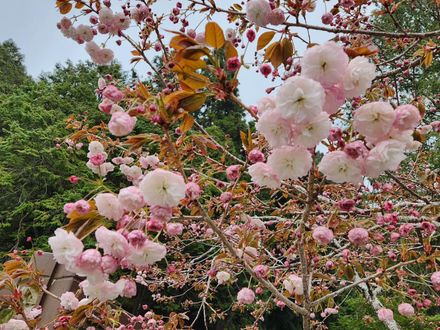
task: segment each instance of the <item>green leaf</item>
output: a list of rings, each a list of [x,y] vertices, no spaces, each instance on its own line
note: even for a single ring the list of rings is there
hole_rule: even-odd
[[[14,316],[14,312],[13,310],[8,308],[9,309],[4,309],[0,311],[0,324],[2,324],[6,323]]]

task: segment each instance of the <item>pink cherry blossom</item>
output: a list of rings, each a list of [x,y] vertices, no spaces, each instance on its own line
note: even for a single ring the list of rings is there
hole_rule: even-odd
[[[138,267],[144,267],[155,263],[161,260],[165,257],[166,253],[166,248],[164,245],[150,241],[151,240],[147,240],[139,247],[133,247],[131,246],[129,255],[124,259],[132,265]]]
[[[83,245],[82,241],[75,236],[72,232],[68,232],[61,228],[55,229],[55,236],[50,237],[48,241],[53,253],[54,259],[59,263],[65,265],[71,264],[75,262],[76,258],[80,256],[83,250]]]
[[[255,295],[254,291],[248,288],[243,288],[238,292],[237,297],[237,299],[238,303],[243,304],[252,304],[255,299]]]
[[[306,149],[302,147],[296,147],[284,146],[273,150],[268,159],[267,163],[268,165],[278,177],[278,178],[282,180],[291,179],[295,179],[303,176],[307,174],[310,169],[312,165],[312,158],[310,152]]]
[[[302,70],[301,72],[302,76],[318,81],[325,87],[330,87],[342,81],[349,62],[348,56],[339,45],[332,41],[328,41],[322,45],[315,46],[307,49],[301,61],[301,66]]]
[[[410,304],[406,303],[403,303],[398,305],[398,310],[401,315],[409,317],[414,315],[415,313],[414,307]]]
[[[119,265],[117,259],[112,256],[108,255],[104,255],[101,260],[101,264],[100,266],[102,270],[105,274],[111,274],[115,272],[118,269]]]
[[[79,284],[83,291],[85,296],[90,299],[97,299],[102,302],[116,299],[122,292],[123,288],[122,283],[116,284],[106,280],[94,283],[87,280],[84,281]]]
[[[385,171],[389,170],[396,171],[401,161],[405,159],[406,157],[404,153],[405,147],[400,141],[394,140],[387,140],[379,143],[370,151],[365,163],[366,175],[373,178],[377,177]]]
[[[259,264],[254,267],[253,270],[258,278],[266,278],[269,273],[269,268],[268,266]]]
[[[103,249],[105,255],[106,254],[112,256],[118,259],[120,259],[124,257],[128,254],[129,250],[129,245],[125,237],[120,233],[106,228],[102,226],[95,231],[95,235],[99,248]]]
[[[117,196],[111,193],[99,193],[95,198],[96,206],[99,214],[107,218],[117,221],[122,217],[124,213],[124,209]]]
[[[287,279],[283,281],[284,288],[292,295],[294,294],[299,295],[303,295],[304,293],[302,278],[294,274],[290,274]]]
[[[357,109],[354,115],[353,126],[359,133],[367,137],[371,137],[372,138],[384,136],[386,134],[391,130],[393,124],[396,117],[396,113],[390,104],[386,102],[372,102],[364,105]]]
[[[108,99],[112,101],[113,102],[117,103],[121,101],[123,99],[124,95],[116,86],[112,85],[108,85],[103,91],[102,93],[103,97]]]
[[[100,252],[96,249],[87,249],[81,253],[78,257],[75,262],[75,272],[79,275],[86,276],[91,275],[96,272],[101,272],[101,267],[102,257]]]
[[[326,245],[330,243],[333,239],[334,237],[332,230],[331,230],[326,227],[322,226],[317,226],[313,231],[312,237],[318,244],[322,245]]]
[[[225,271],[219,271],[218,273],[217,271],[216,277],[218,284],[222,285],[223,284],[228,282],[231,277],[230,273],[229,273]]]
[[[126,279],[121,279],[117,282],[121,281],[121,283],[119,284],[123,285],[123,288],[121,294],[122,297],[131,298],[137,295],[137,288],[136,284],[137,283],[132,280]]]
[[[168,223],[166,226],[166,231],[169,236],[178,236],[182,234],[183,230],[183,224],[179,223]]]
[[[393,311],[389,309],[385,308],[380,308],[377,312],[377,313],[379,320],[384,321],[392,321],[394,316],[393,315]]]
[[[108,124],[109,131],[114,135],[117,136],[124,136],[130,134],[133,130],[135,126],[137,120],[136,117],[132,117],[127,113],[123,111],[114,112]]]
[[[251,165],[248,169],[249,174],[251,175],[252,181],[260,186],[267,187],[273,189],[278,188],[281,184],[280,179],[270,166],[262,162],[258,162],[258,163]]]
[[[220,195],[220,199],[222,203],[227,203],[231,201],[233,196],[231,192],[225,192]]]
[[[143,194],[138,187],[134,186],[130,186],[120,190],[118,195],[118,199],[123,208],[128,211],[134,211],[141,208],[145,205],[145,200],[144,202]]]
[[[271,147],[277,147],[290,144],[292,131],[291,130],[291,126],[288,121],[286,121],[278,111],[273,112],[271,111],[265,111],[256,124],[256,128],[259,133],[263,135],[266,140]]]
[[[409,223],[405,224],[402,224],[399,228],[399,232],[400,236],[405,237],[407,237],[414,229],[414,225]]]
[[[201,188],[200,187],[197,183],[193,182],[188,182],[186,185],[186,189],[185,193],[187,197],[191,200],[196,200],[201,196],[202,192]]]
[[[321,112],[315,117],[299,124],[295,131],[297,131],[293,139],[294,143],[305,147],[310,148],[314,147],[320,143],[323,139],[327,137],[330,131],[331,125],[331,121],[330,121],[327,113]]]
[[[167,207],[173,207],[178,205],[181,200],[185,197],[186,186],[182,176],[162,169],[155,169],[147,174],[142,180],[139,185],[140,190],[143,192],[145,201],[150,205],[155,205]]]
[[[240,165],[231,165],[226,168],[226,175],[228,179],[228,180],[233,181],[239,178],[240,174]]]
[[[276,110],[286,119],[292,119],[298,122],[312,119],[322,111],[325,98],[325,93],[323,87],[318,82],[305,77],[295,76],[287,79],[279,89],[276,96],[277,108]]]
[[[226,65],[226,69],[231,72],[233,72],[238,71],[241,65],[240,59],[237,57],[233,57],[228,59]]]
[[[269,23],[273,25],[281,25],[285,20],[285,16],[283,11],[279,8],[276,8],[272,10],[269,15]]]
[[[324,105],[323,110],[329,114],[333,114],[338,112],[340,107],[344,104],[346,99],[345,96],[345,92],[343,87],[341,84],[337,84],[332,86],[325,88],[325,101]]]
[[[269,2],[265,0],[251,0],[247,3],[246,10],[246,15],[247,19],[258,26],[263,27],[269,24],[271,11],[272,11]]]
[[[86,214],[90,211],[91,207],[89,203],[87,201],[83,200],[78,200],[74,205],[77,212],[82,215]]]
[[[361,246],[366,244],[367,243],[369,239],[369,235],[367,230],[363,228],[357,227],[359,228],[354,228],[349,231],[348,236],[349,239],[351,243],[357,246]]]
[[[357,161],[348,156],[345,152],[341,151],[328,152],[330,153],[325,154],[318,166],[319,169],[328,179],[337,183],[341,183],[348,182],[356,184],[361,182],[362,176],[361,164]]]
[[[67,291],[68,292],[64,292],[60,297],[60,306],[66,310],[67,311],[72,311],[76,309],[79,305],[79,301],[78,299],[73,292]]]
[[[338,201],[337,205],[341,211],[345,211],[347,212],[352,210],[356,204],[356,201],[352,199],[345,199]]]
[[[421,120],[421,116],[419,110],[415,106],[408,104],[404,105],[400,105],[395,109],[396,115],[395,120],[393,126],[401,130],[411,130],[415,128],[419,124]]]
[[[259,162],[263,162],[265,161],[265,157],[263,153],[258,149],[254,149],[249,152],[248,157],[249,162],[252,164]]]
[[[376,74],[375,73],[376,68],[374,64],[370,63],[367,58],[362,56],[358,56],[351,60],[348,65],[343,81],[346,97],[355,97],[364,94],[366,90],[370,87],[373,80]]]
[[[433,272],[430,278],[435,291],[440,291],[440,271]]]
[[[367,157],[369,152],[365,145],[362,141],[358,140],[357,140],[345,145],[344,150],[345,153],[352,158],[355,159],[361,158],[362,159]]]

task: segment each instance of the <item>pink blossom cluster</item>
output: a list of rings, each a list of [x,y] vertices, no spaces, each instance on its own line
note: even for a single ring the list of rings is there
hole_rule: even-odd
[[[106,162],[108,155],[105,151],[104,146],[98,141],[93,141],[89,144],[87,156],[89,160],[86,164],[87,167],[92,170],[92,172],[98,175],[103,177],[114,170],[114,165],[110,162]]]
[[[251,0],[247,3],[246,10],[246,15],[247,19],[253,23],[258,26],[263,27],[269,24],[276,25],[282,24],[285,20],[285,16],[283,11],[279,8],[272,8],[273,4],[265,0]]]
[[[120,35],[123,31],[129,28],[131,20],[130,12],[126,11],[115,13],[108,6],[102,6],[99,11],[98,16],[91,16],[90,19],[91,26],[81,24],[75,27],[69,18],[65,17],[57,24],[57,26],[63,34],[66,37],[74,40],[81,44],[86,43],[86,50],[96,64],[101,65],[105,65],[110,63],[114,57],[113,50],[106,48],[102,48],[93,41],[94,37],[98,34]],[[136,20],[143,18],[145,10],[137,8],[133,10],[132,18]]]
[[[249,167],[249,172],[256,184],[274,189],[280,186],[282,180],[298,178],[307,174],[312,164],[312,158],[309,149],[314,148],[324,139],[328,137],[330,141],[342,141],[342,133],[339,127],[333,127],[329,115],[334,115],[347,98],[361,96],[370,87],[375,75],[375,66],[369,62],[367,58],[359,56],[350,61],[342,47],[332,41],[307,49],[301,61],[301,75],[288,78],[279,89],[275,97],[270,96],[262,98],[257,105],[259,118],[256,127],[259,133],[263,135],[272,151],[266,163],[259,162]],[[412,137],[413,130],[419,124],[421,117],[417,109],[411,105],[403,105],[396,108],[385,102],[374,102],[364,104],[354,112],[353,127],[359,134],[358,139],[347,144],[343,143],[343,149],[326,153],[319,165],[319,169],[328,179],[338,183],[348,182],[361,183],[363,176],[377,177],[387,170],[396,170],[405,157],[405,152],[415,150],[420,145]],[[339,136],[334,134],[339,131]]]
[[[66,293],[62,298],[62,307],[68,310],[74,309],[96,298],[101,301],[112,300],[120,296],[130,297],[136,294],[136,284],[131,280],[123,278],[114,283],[109,280],[109,276],[119,269],[142,269],[159,261],[165,257],[166,249],[164,245],[148,238],[145,230],[152,232],[161,230],[165,228],[169,237],[182,234],[183,224],[168,222],[172,216],[172,208],[178,205],[186,196],[188,188],[180,174],[157,168],[140,177],[136,184],[120,190],[118,195],[108,192],[96,194],[95,201],[97,212],[102,216],[117,222],[117,230],[112,230],[102,226],[95,231],[96,248],[84,249],[83,242],[72,233],[60,228],[55,231],[55,236],[49,238],[49,244],[52,249],[55,260],[66,267],[66,269],[86,278],[80,285],[86,297],[84,301],[80,302],[70,293]],[[93,141],[89,147],[89,163],[95,162],[94,166],[102,166],[107,157],[102,146],[99,142]],[[74,203],[66,204],[65,209],[66,213],[77,212],[83,215],[91,210],[90,202],[81,200]],[[191,190],[193,194],[201,194],[200,188],[194,182]],[[146,214],[143,207],[150,206],[150,217],[146,219],[142,214]],[[135,217],[139,217],[136,226],[127,226]],[[151,156],[149,164],[157,165],[155,156]]]
[[[121,107],[118,103],[124,99],[124,93],[119,90],[115,85],[111,84],[107,84],[106,80],[101,77],[98,81],[98,95],[102,96],[102,100],[98,107],[103,112],[112,116],[108,124],[108,128],[111,134],[118,137],[124,136],[130,134],[133,130],[135,126],[137,121],[136,117],[132,116]]]

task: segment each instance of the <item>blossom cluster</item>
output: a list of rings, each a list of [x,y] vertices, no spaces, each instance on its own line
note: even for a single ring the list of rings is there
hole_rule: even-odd
[[[249,172],[254,182],[261,186],[266,186],[273,189],[280,187],[282,180],[295,179],[306,175],[312,166],[312,156],[310,151],[327,138],[331,141],[331,132],[340,130],[336,125],[337,114],[347,98],[358,97],[366,92],[375,76],[375,66],[369,62],[367,58],[359,56],[350,61],[342,47],[332,41],[307,49],[301,61],[301,75],[288,78],[279,89],[275,97],[269,96],[262,98],[257,105],[259,117],[256,127],[259,133],[263,135],[272,150],[266,163],[258,162],[249,168]],[[413,139],[413,131],[422,120],[417,108],[411,105],[401,105],[395,109],[388,102],[371,102],[363,105],[354,111],[352,128],[358,133],[353,141],[346,144],[339,150],[332,150],[325,154],[319,165],[319,169],[328,179],[338,183],[361,183],[363,176],[375,178],[387,170],[396,170],[405,157],[405,152],[417,149],[421,144]],[[337,138],[343,142],[342,134]]]
[[[136,286],[132,280],[123,277],[114,284],[108,277],[119,269],[140,270],[163,259],[166,254],[165,246],[148,237],[147,232],[158,232],[165,228],[169,236],[181,235],[183,228],[182,224],[169,222],[173,214],[173,210],[186,196],[190,199],[198,198],[202,192],[195,182],[186,183],[181,175],[159,168],[160,163],[156,156],[148,155],[139,158],[140,168],[136,165],[128,166],[134,160],[129,157],[113,157],[112,162],[120,165],[121,170],[134,185],[120,189],[118,194],[107,192],[98,193],[92,201],[79,200],[65,205],[64,210],[68,217],[84,216],[94,212],[107,219],[116,221],[116,231],[102,226],[95,231],[96,248],[85,249],[81,240],[73,233],[60,228],[55,231],[55,236],[48,239],[56,261],[65,266],[67,270],[86,278],[80,285],[86,297],[81,301],[77,302],[72,294],[66,294],[62,299],[62,306],[66,309],[73,309],[94,299],[102,301],[112,300],[120,296],[129,297],[135,295]],[[114,164],[104,161],[108,158],[103,145],[97,141],[93,141],[89,144],[88,165],[95,173],[105,176],[100,169],[114,168]],[[148,173],[143,173],[141,168],[150,169]],[[149,207],[149,217],[144,210]]]

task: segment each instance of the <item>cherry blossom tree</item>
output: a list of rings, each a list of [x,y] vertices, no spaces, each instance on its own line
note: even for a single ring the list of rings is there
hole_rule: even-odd
[[[63,16],[57,26],[61,33],[84,47],[96,65],[107,65],[114,59],[112,41],[130,48],[133,65],[146,64],[148,78],[127,86],[107,75],[98,80],[96,92],[101,101],[98,110],[108,114],[108,123],[93,127],[72,117],[68,126],[74,130],[68,141],[88,143],[87,166],[96,176],[95,189],[82,199],[65,205],[66,225],[56,230],[49,241],[55,261],[83,279],[77,292],[67,292],[59,297],[61,307],[54,328],[80,328],[89,327],[127,329],[171,329],[192,328],[200,318],[206,326],[232,312],[251,314],[254,320],[248,328],[256,328],[270,310],[286,308],[302,318],[303,329],[326,329],[326,320],[337,313],[352,290],[359,290],[377,312],[377,317],[390,329],[400,329],[394,314],[416,319],[428,327],[435,327],[423,318],[422,310],[439,303],[440,286],[438,217],[440,208],[438,169],[430,168],[429,159],[440,128],[436,119],[439,100],[416,96],[402,105],[398,86],[389,82],[410,68],[428,67],[438,58],[440,30],[406,31],[394,17],[402,3],[391,0],[302,0],[280,1],[253,0],[224,6],[223,1],[193,0],[178,2],[166,13],[157,1],[59,0],[55,4]],[[34,328],[39,320],[34,306],[24,309],[22,289],[28,286],[54,296],[23,257],[16,253],[3,266],[1,285],[14,293],[2,303],[13,311],[6,329]],[[249,121],[255,123],[255,129],[240,133],[243,149],[239,154],[232,153],[194,118],[209,99],[234,102],[247,112]],[[164,316],[157,313],[152,305],[137,316],[121,309],[114,301],[119,297],[135,297],[140,286],[146,287],[156,306],[177,300],[190,291],[199,294],[182,302],[182,309]],[[237,95],[241,71],[255,69],[255,78],[271,84],[254,105],[246,105]],[[371,21],[372,14],[391,18],[396,26],[390,30],[378,29]],[[226,286],[234,296],[227,309],[217,306],[216,295]],[[375,45],[376,38],[393,46],[401,54],[389,59]],[[138,130],[143,120],[153,123],[160,133]],[[434,106],[434,121],[424,120],[426,106]],[[112,184],[112,175],[119,172],[124,177],[123,186]],[[313,39],[315,31],[326,32],[327,40],[318,43]],[[398,301],[397,311],[393,307],[383,292],[391,292]],[[310,24],[310,16],[321,12],[321,25]],[[194,308],[198,311],[190,318],[184,308]],[[438,16],[439,1],[431,0]],[[170,287],[184,293],[170,295]]]

